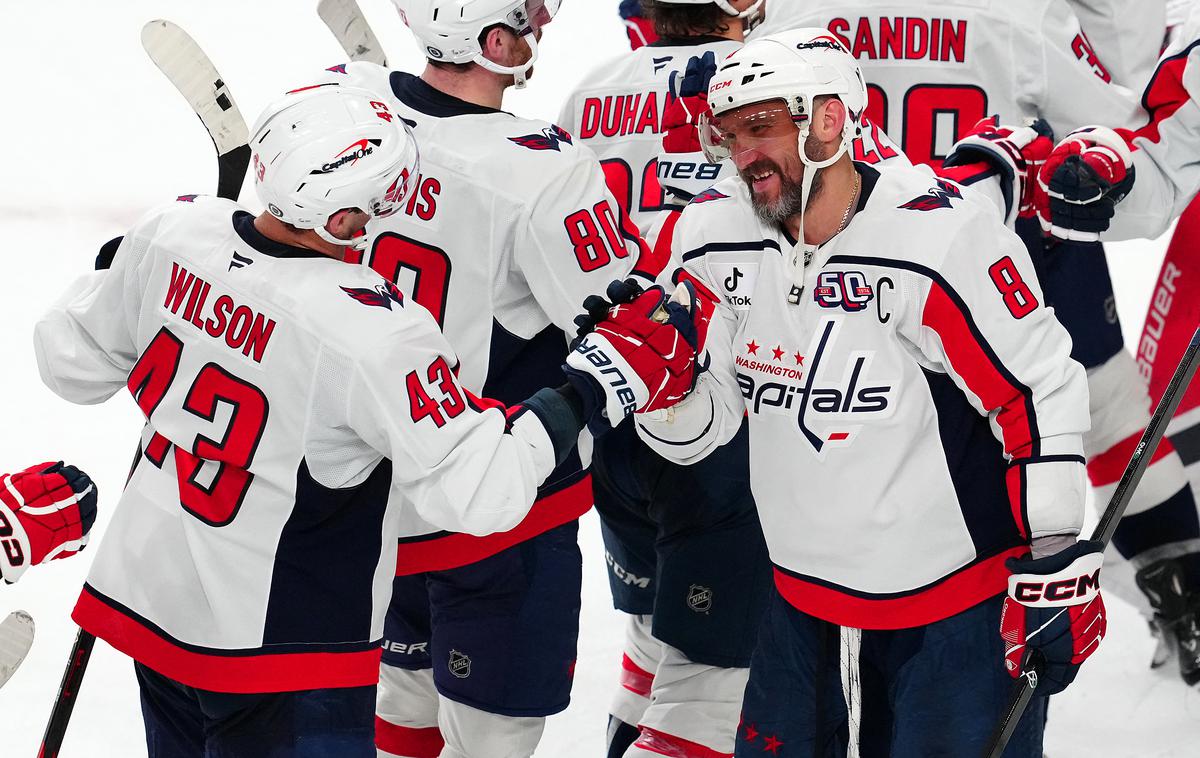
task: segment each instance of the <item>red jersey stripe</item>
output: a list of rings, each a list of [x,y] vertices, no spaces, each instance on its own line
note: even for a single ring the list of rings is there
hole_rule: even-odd
[[[437,758],[444,746],[444,740],[438,727],[415,728],[395,725],[377,716],[375,723],[375,742],[378,749],[387,753],[408,758]]]
[[[1117,483],[1124,472],[1142,435],[1143,431],[1138,431],[1087,462],[1088,475],[1093,486],[1098,487]],[[1169,439],[1164,437],[1151,458],[1150,466],[1176,451]]]

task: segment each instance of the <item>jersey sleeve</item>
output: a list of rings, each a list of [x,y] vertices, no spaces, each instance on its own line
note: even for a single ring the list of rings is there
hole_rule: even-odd
[[[103,402],[123,388],[138,357],[137,334],[142,295],[148,271],[147,254],[162,215],[156,212],[147,217],[124,237],[109,269],[92,272],[76,280],[35,326],[34,345],[40,374],[46,386],[63,398],[75,403],[92,404]]]
[[[1103,237],[1107,240],[1118,240],[1156,237],[1165,232],[1172,220],[1180,215],[1200,189],[1200,109],[1196,99],[1200,94],[1200,42],[1195,39],[1200,33],[1200,23],[1194,23],[1190,29],[1192,42],[1169,49],[1160,62],[1143,96],[1143,105],[1150,119],[1137,130],[1118,130],[1133,148],[1135,179],[1131,192],[1117,207],[1110,229]],[[1193,21],[1200,21],[1200,14],[1193,14]]]
[[[1103,124],[1115,127],[1131,126],[1145,118],[1133,92],[1114,83],[1110,73],[1103,63],[1103,51],[1095,48],[1084,33],[1077,18],[1066,3],[1056,0],[1047,3],[1035,49],[1029,51],[1031,65],[1018,68],[1018,81],[1025,80],[1020,88],[1029,102],[1024,104],[1050,124],[1058,138],[1078,127],[1089,124]]]
[[[717,286],[712,285],[703,254],[688,257],[685,252],[699,247],[695,242],[700,236],[685,211],[675,227],[667,231],[673,235],[670,282],[688,281],[695,287],[702,306],[713,309],[701,360],[708,362],[708,368],[699,376],[695,389],[683,401],[668,409],[647,414],[635,414],[635,423],[639,436],[656,452],[667,460],[686,465],[699,461],[733,438],[740,427],[746,411],[737,378],[733,346],[737,325],[736,314]]]
[[[521,408],[507,409],[497,403],[476,398],[461,386],[455,374],[456,357],[431,318],[421,312],[399,333],[393,332],[357,363],[346,392],[348,425],[360,438],[392,462],[393,492],[412,504],[424,520],[445,530],[482,535],[514,528],[527,514],[535,499],[538,487],[554,468],[557,457],[553,442],[538,416]]]
[[[1155,66],[1163,41],[1166,25],[1166,3],[1162,0],[1069,0],[1069,4],[1079,20],[1085,35],[1102,54],[1104,64],[1116,83],[1136,91],[1144,86]]]
[[[638,274],[651,282],[666,263],[652,261],[652,251],[606,185],[604,173],[591,150],[584,146],[564,147],[548,176],[542,178],[537,196],[518,226],[514,247],[514,258],[536,299],[553,323],[568,333],[575,332],[574,318],[581,312],[583,300],[590,294],[603,294],[611,281]]]
[[[953,235],[940,270],[928,272],[928,285],[903,328],[932,368],[946,373],[978,412],[987,416],[1009,464],[1007,482],[1013,515],[1028,539],[1059,534],[1078,534],[1082,521],[1086,482],[1081,435],[1089,428],[1088,393],[1084,368],[1070,357],[1071,339],[1045,302],[1030,259],[1020,239],[981,211]]]

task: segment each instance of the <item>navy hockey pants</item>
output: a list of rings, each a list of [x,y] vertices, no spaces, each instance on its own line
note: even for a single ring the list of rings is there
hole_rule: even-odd
[[[862,632],[856,660],[861,684],[854,700],[860,704],[859,741],[861,758],[968,758],[982,754],[993,727],[1004,709],[1011,681],[1003,666],[1003,645],[999,632],[1002,594],[947,619],[912,629]],[[736,758],[839,758],[847,754],[849,722],[841,672],[842,628],[796,610],[776,593],[766,616],[752,662],[735,751]],[[1046,698],[1034,698],[1004,754],[1008,758],[1041,758]]]
[[[374,758],[376,754],[374,739],[375,687],[322,689],[280,693],[248,694],[217,693],[189,687],[135,663],[146,733],[149,758]]]

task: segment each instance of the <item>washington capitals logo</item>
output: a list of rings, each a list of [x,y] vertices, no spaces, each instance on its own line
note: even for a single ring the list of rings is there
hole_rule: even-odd
[[[540,151],[552,150],[561,153],[561,143],[573,144],[573,137],[558,125],[551,125],[538,134],[533,134],[516,137],[508,138],[513,143],[531,150]]]
[[[711,188],[695,196],[690,202],[690,204],[700,204],[712,201],[729,198],[728,196],[713,188]]]
[[[961,192],[954,184],[938,178],[937,186],[930,189],[929,194],[922,195],[899,206],[898,208],[919,211],[930,211],[952,207],[951,202],[962,197]]]
[[[199,195],[193,194],[192,194],[178,196],[176,199],[177,202],[183,202],[194,203],[198,196]]]
[[[346,165],[354,165],[358,160],[370,155],[374,152],[374,148],[378,147],[382,144],[382,140],[364,138],[353,143],[338,154],[330,162],[323,164],[319,169],[315,169],[309,173],[315,175],[329,174]]]
[[[403,295],[397,287],[389,281],[378,285],[373,289],[341,287],[351,298],[367,306],[380,307],[392,310],[392,303],[403,305]]]
[[[327,68],[326,70],[333,73],[343,74],[347,74],[346,67],[347,64],[343,63]]]

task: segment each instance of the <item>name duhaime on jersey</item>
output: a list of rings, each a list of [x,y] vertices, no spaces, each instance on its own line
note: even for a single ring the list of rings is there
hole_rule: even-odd
[[[434,314],[459,356],[458,379],[473,392],[505,402],[516,402],[549,385],[560,385],[568,341],[584,298],[604,291],[610,281],[627,277],[650,256],[635,226],[609,191],[593,153],[556,125],[473,104],[436,90],[417,77],[362,61],[333,67],[324,74],[330,81],[349,82],[374,92],[412,128],[421,152],[420,177],[408,204],[398,213],[368,225],[369,251],[364,261]],[[404,541],[397,559],[400,573],[450,568],[476,561],[581,516],[591,505],[590,485],[575,452],[546,482],[529,517],[512,532],[482,538],[446,533],[418,521],[404,524],[414,538]]]
[[[682,74],[691,58],[712,50],[719,62],[741,47],[741,43],[720,38],[703,37],[687,40],[665,39],[621,56],[598,67],[582,80],[586,83],[567,98],[559,121],[597,154],[608,178],[610,186],[643,233],[647,235],[666,203],[660,180],[674,174],[675,180],[699,180],[714,184],[721,178],[723,166],[698,160],[680,160],[671,164],[662,160],[662,118],[670,102],[670,79],[673,72]]]
[[[1037,116],[1046,120],[1059,137],[1087,123],[1126,127],[1137,123],[1142,112],[1130,90],[1112,84],[1112,78],[1065,0],[930,0],[904,3],[893,0],[848,0],[834,4],[791,2],[772,5],[766,24],[754,36],[799,27],[825,27],[841,40],[863,68],[869,91],[867,117],[896,140],[912,162],[939,165],[957,139],[982,118],[998,113],[1001,123],[1017,125]]]
[[[1087,398],[1083,369],[1066,361],[1071,341],[1043,301],[1028,255],[988,200],[920,170],[896,165],[878,171],[860,163],[863,187],[858,211],[847,228],[819,249],[808,269],[800,306],[787,303],[791,274],[786,261],[796,242],[756,217],[744,182],[727,179],[689,205],[676,229],[676,250],[686,276],[694,277],[719,301],[707,340],[713,369],[701,377],[696,393],[667,414],[638,417],[641,436],[661,454],[684,463],[694,462],[735,433],[745,413],[749,418],[752,487],[782,595],[799,609],[837,624],[869,629],[912,627],[945,618],[1006,590],[1005,560],[1026,550],[1032,536],[1077,532],[1082,514],[1068,504],[1082,502],[1084,479],[1081,433],[1088,428],[1086,402],[1060,403],[1061,397]]]
[[[225,692],[264,692],[371,685],[377,680],[384,615],[390,597],[396,547],[412,509],[423,522],[484,534],[515,526],[555,461],[546,433],[530,414],[511,421],[501,409],[485,409],[456,383],[452,368],[458,361],[432,319],[371,270],[269,240],[257,231],[249,211],[218,198],[187,197],[146,217],[126,235],[111,268],[88,276],[38,323],[35,339],[41,376],[60,395],[77,403],[97,403],[127,387],[147,418],[131,474],[72,616],[82,627],[154,670],[191,686]],[[462,456],[480,462],[476,467],[452,466]]]

